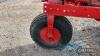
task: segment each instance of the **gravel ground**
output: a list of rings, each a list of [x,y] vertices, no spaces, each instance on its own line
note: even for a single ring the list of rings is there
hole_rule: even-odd
[[[29,29],[31,22],[35,16],[36,16],[41,13],[42,13],[41,9],[42,7],[42,3],[39,2],[41,1],[33,0],[7,0],[0,2],[0,56],[72,56],[70,55],[75,56],[80,56],[77,54],[75,55],[75,53],[74,52],[70,52],[71,49],[75,49],[79,47],[80,46],[84,48],[95,48],[97,52],[96,51],[96,56],[99,56],[100,54],[99,55],[100,49],[99,51],[100,47],[100,22],[97,22],[96,20],[88,18],[87,20],[87,18],[71,17],[66,17],[69,19],[73,26],[73,37],[71,42],[62,50],[49,50],[43,49],[34,43],[30,37]],[[90,54],[84,54],[84,56],[92,56],[92,54],[88,53]],[[70,54],[70,53],[74,53],[74,55]]]

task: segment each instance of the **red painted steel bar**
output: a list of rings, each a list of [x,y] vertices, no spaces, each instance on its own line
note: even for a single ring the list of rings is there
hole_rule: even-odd
[[[53,35],[53,30],[54,26],[53,28],[54,22],[54,15],[48,15],[48,21],[47,19],[48,23],[48,37],[52,37]]]
[[[67,4],[67,5],[53,4],[44,4],[44,13],[47,14],[55,15],[64,16],[69,16],[82,17],[91,18],[95,18],[95,19],[100,21],[100,7],[84,6],[78,6]]]

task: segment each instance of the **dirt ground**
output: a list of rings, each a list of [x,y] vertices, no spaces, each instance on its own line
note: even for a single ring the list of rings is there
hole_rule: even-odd
[[[78,46],[84,47],[87,48],[95,48],[96,50],[96,56],[99,56],[100,54],[99,55],[100,49],[99,51],[100,47],[100,22],[97,21],[93,19],[88,18],[87,20],[87,18],[71,17],[66,17],[69,19],[73,26],[73,36],[71,41],[68,46],[67,44],[66,47],[62,50],[47,50],[40,47],[33,42],[30,36],[29,29],[31,23],[34,17],[41,13],[42,13],[42,3],[40,1],[36,0],[7,0],[0,2],[0,56],[71,56],[70,51],[71,47],[73,49],[78,48]],[[84,54],[84,56],[91,56],[92,54],[88,53],[90,54]],[[74,56],[80,56],[77,54],[75,55],[71,55]]]

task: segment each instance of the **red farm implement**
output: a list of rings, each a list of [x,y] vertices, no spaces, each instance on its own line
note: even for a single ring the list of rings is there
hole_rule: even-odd
[[[58,49],[63,47],[68,43],[69,43],[72,37],[72,32],[73,32],[71,23],[69,21],[66,17],[63,16],[67,16],[82,17],[90,18],[94,18],[98,21],[100,21],[100,0],[42,0],[43,3],[44,1],[43,14],[41,14],[36,17],[35,18],[32,23],[30,29],[30,33],[33,40],[42,47],[52,49]]]

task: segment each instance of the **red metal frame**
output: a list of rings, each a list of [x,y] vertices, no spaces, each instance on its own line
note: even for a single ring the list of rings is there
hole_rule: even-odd
[[[52,15],[48,15],[48,21],[47,19],[48,23],[48,36],[52,36],[53,32],[52,28],[53,29],[54,20],[54,16]]]
[[[51,4],[44,4],[44,13],[49,15],[49,14],[53,15],[64,16],[70,16],[81,17],[94,18],[98,20],[100,20],[100,8],[98,7],[84,6],[77,6],[69,5],[65,5]]]
[[[44,2],[48,2],[44,4],[44,13],[48,15],[48,35],[52,35],[52,31],[54,23],[54,17],[55,15],[60,16],[69,16],[82,17],[90,18],[94,18],[99,21],[100,21],[100,7],[90,6],[81,6],[80,3],[84,2],[88,4],[88,3],[95,4],[99,5],[100,4],[100,0],[94,0],[96,1],[90,0],[41,0]],[[64,1],[64,3],[60,2],[63,1]]]

